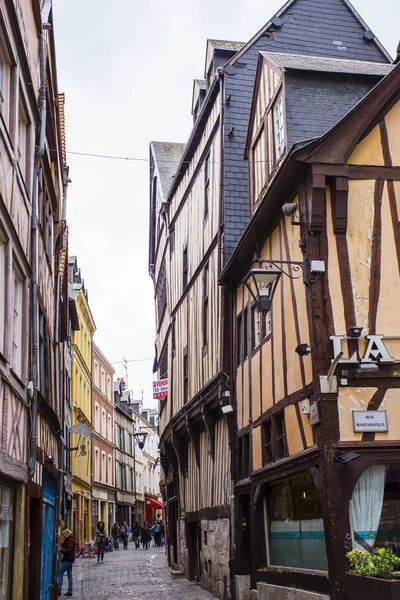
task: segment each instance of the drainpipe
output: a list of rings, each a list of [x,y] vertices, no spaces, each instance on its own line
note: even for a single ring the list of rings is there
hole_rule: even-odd
[[[35,471],[37,435],[38,384],[38,317],[37,313],[38,299],[38,287],[37,278],[38,274],[37,255],[37,184],[38,164],[44,153],[47,109],[46,104],[45,54],[45,46],[47,23],[42,23],[42,29],[39,39],[40,86],[39,93],[40,127],[38,144],[34,159],[32,194],[31,235],[31,280],[32,294],[31,299],[32,303],[31,308],[32,336],[32,373],[33,393],[31,409],[31,427],[32,431],[31,436],[28,472],[29,481],[33,479]]]

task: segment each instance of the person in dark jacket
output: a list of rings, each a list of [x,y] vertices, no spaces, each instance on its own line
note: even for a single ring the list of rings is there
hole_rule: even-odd
[[[114,550],[119,550],[119,538],[120,530],[119,526],[117,522],[115,522],[112,528],[111,533],[113,540]]]
[[[68,592],[63,595],[66,596],[73,596],[73,586],[72,567],[75,560],[75,550],[76,542],[72,532],[68,529],[64,529],[62,533],[64,540],[61,545],[60,552],[62,555],[62,560],[58,576],[58,593],[61,595],[64,573],[67,572],[68,580]]]
[[[105,526],[104,522],[100,521],[97,524],[96,536],[97,550],[97,557],[98,555],[97,562],[99,562],[101,558],[102,563],[103,562],[104,556],[104,548],[107,535],[106,533]]]
[[[125,520],[123,524],[120,528],[120,535],[122,539],[123,543],[124,550],[128,549],[128,542],[131,531],[129,526]]]
[[[135,549],[138,549],[140,544],[141,529],[140,525],[138,521],[136,521],[133,527],[132,534],[133,540],[135,544]]]
[[[144,526],[142,527],[141,534],[141,540],[143,548],[144,549],[148,549],[151,540],[151,536],[147,523],[144,523]]]

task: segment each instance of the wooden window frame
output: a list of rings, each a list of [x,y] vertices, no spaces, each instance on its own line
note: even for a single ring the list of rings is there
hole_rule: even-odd
[[[271,108],[272,122],[272,135],[274,151],[274,165],[276,165],[284,155],[286,150],[286,142],[285,119],[285,111],[283,95],[283,91],[282,88],[280,92],[277,96]],[[281,129],[277,132],[277,125],[275,116],[275,112],[279,104],[281,104],[282,112],[281,110],[282,125]],[[283,135],[283,146],[281,151],[278,156],[278,149],[277,142],[279,142],[278,135],[281,131]]]
[[[210,153],[209,151],[204,161],[204,214],[203,216],[204,224],[206,223],[209,213],[209,208],[210,186]]]
[[[209,318],[210,314],[209,307],[209,289],[210,285],[209,268],[209,262],[204,266],[203,273],[203,303],[202,326],[203,348],[203,355],[207,352],[208,348],[209,336]]]
[[[184,397],[183,400],[184,400],[183,404],[186,404],[189,400],[189,374],[188,355],[188,351],[187,347],[185,347],[183,353],[183,393]]]
[[[262,456],[263,466],[270,464],[274,462],[274,456],[273,433],[273,428],[271,419],[263,422],[262,425]]]
[[[286,430],[285,415],[284,411],[283,411],[273,416],[273,432],[274,454],[274,459],[279,460],[288,457],[288,453],[287,436]]]
[[[182,263],[182,288],[183,292],[187,288],[188,284],[188,243],[187,241],[183,248]]]

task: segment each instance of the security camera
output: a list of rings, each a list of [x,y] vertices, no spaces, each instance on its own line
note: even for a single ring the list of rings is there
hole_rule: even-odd
[[[298,204],[294,203],[285,203],[282,207],[282,209],[283,213],[287,216],[291,216],[295,214],[299,208]]]

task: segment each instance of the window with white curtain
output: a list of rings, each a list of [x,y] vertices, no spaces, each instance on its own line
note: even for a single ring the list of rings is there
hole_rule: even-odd
[[[3,599],[11,598],[12,572],[12,561],[13,557],[12,553],[14,530],[14,489],[0,483],[0,598]]]
[[[400,465],[380,465],[372,466],[363,473],[354,487],[349,507],[349,514],[353,545],[354,549],[370,551],[380,547],[390,547],[396,554],[400,554]]]
[[[304,473],[295,477],[271,486],[269,496],[265,499],[266,507],[266,527],[268,535],[268,552],[270,565],[284,566],[318,570],[327,570],[327,561],[325,541],[325,536],[319,492],[316,487],[312,476],[308,473]]]
[[[22,313],[23,301],[23,279],[18,269],[14,265],[13,270],[13,297],[12,332],[12,359],[11,363],[13,369],[17,374],[21,374],[22,362],[22,342],[23,336],[22,325],[23,317]]]

